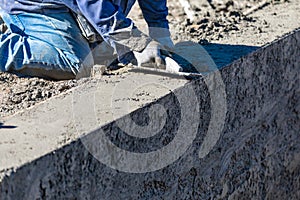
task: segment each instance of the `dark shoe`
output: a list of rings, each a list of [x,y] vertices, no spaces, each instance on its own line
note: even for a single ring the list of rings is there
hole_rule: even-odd
[[[0,34],[1,34],[5,33],[8,29],[6,25],[0,15]]]

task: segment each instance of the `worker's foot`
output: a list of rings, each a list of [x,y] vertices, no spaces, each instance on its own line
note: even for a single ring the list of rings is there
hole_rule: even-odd
[[[24,68],[20,70],[16,71],[13,71],[11,72],[21,77],[37,77],[50,80],[64,80],[75,79],[76,77],[72,72],[68,72],[59,70],[47,70],[42,67],[34,66],[34,64],[31,64],[31,66],[29,65],[24,65]]]

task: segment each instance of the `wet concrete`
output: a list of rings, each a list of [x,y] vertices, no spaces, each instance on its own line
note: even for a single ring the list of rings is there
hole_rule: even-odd
[[[300,34],[299,30],[230,64],[221,70],[210,73],[203,78],[191,81],[182,81],[150,75],[132,77],[130,73],[124,77],[87,84],[81,89],[49,101],[3,121],[1,127],[9,126],[13,129],[1,128],[1,182],[0,199],[251,199],[299,199],[300,151],[299,139],[300,121],[300,73],[299,69],[300,57]],[[158,83],[157,88],[147,89],[152,79],[154,83]],[[129,85],[136,90],[123,90]],[[50,112],[62,114],[51,116]],[[134,94],[124,99],[129,92]],[[128,101],[130,106],[123,110]],[[134,81],[139,77],[141,82]],[[109,101],[103,101],[108,97]]]

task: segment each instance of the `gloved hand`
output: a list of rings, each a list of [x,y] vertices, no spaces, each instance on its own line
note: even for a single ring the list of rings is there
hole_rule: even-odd
[[[147,67],[163,69],[170,72],[179,72],[183,71],[182,67],[177,63],[172,58],[168,57],[169,51],[168,53],[168,49],[173,49],[174,45],[170,37],[166,37],[164,38],[160,38],[161,43],[159,43],[155,41],[150,42],[146,48],[141,52],[139,52],[133,51],[135,57],[137,62],[137,66],[139,67],[143,66]],[[163,50],[164,54],[165,55],[161,55],[161,50]]]
[[[164,66],[164,62],[161,55],[161,51],[159,51],[163,48],[162,45],[155,41],[151,41],[142,52],[133,51],[133,53],[135,57],[137,62],[137,66],[140,67],[146,65],[152,64],[156,68],[163,68]]]
[[[174,49],[175,46],[171,38],[169,37],[161,37],[159,38],[155,38],[156,41],[159,42],[162,46],[168,50],[170,50]]]

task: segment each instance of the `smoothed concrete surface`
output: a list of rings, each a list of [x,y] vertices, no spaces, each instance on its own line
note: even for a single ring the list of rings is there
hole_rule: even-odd
[[[151,95],[148,102],[158,99],[147,106],[136,110],[137,106],[131,106],[130,123],[126,123],[128,115],[121,118],[123,112],[118,106],[112,110],[118,120],[112,121],[111,113],[104,109],[94,110],[87,106],[77,110],[77,105],[93,105],[93,99],[104,98],[100,92],[107,90],[107,95],[113,88],[105,87],[95,91],[95,85],[91,83],[72,95],[57,98],[58,103],[54,109],[48,102],[4,121],[4,125],[17,126],[17,128],[1,130],[1,137],[12,137],[1,145],[1,168],[2,174],[0,199],[194,199],[299,199],[300,155],[299,135],[300,125],[300,67],[300,32],[296,31],[284,38],[258,50],[229,65],[220,71],[209,74],[204,78],[189,82],[150,75],[159,86],[166,85],[173,91],[157,89],[158,95]],[[103,155],[106,147],[97,146],[97,138],[104,136],[114,144],[106,144],[108,149],[114,145],[127,151],[146,155],[158,151],[178,139],[177,134],[181,136],[173,149],[174,161],[167,166],[153,171],[161,163],[154,164],[145,159],[149,163],[140,163],[140,166],[132,165],[136,160],[124,160],[128,157],[117,157],[124,154]],[[149,118],[149,113],[158,121],[164,122],[157,135],[142,139],[127,134],[126,128],[131,127],[133,123],[150,128],[158,126]],[[66,140],[65,136],[75,134],[77,129],[88,134],[62,147],[59,142]],[[36,143],[32,153],[26,147],[26,139],[34,136]],[[64,116],[49,116],[46,112],[57,109]],[[97,115],[88,119],[80,118],[80,114],[93,112]],[[101,128],[97,128],[93,122],[89,127],[86,123],[96,119],[100,121]],[[183,147],[184,153],[176,151],[186,144],[179,141],[192,141],[190,145]],[[110,99],[105,103],[122,101],[116,92],[117,96]],[[158,154],[153,160],[163,162],[164,154]],[[162,105],[163,111],[157,112],[151,108],[156,105]],[[117,88],[124,88],[122,78],[116,78],[116,84],[122,84]],[[36,128],[37,120],[43,129],[29,133]],[[225,88],[226,105],[222,104],[223,90]],[[149,96],[145,91],[139,91],[137,96]],[[13,153],[13,148],[23,148],[25,153],[17,151]],[[53,149],[45,149],[46,144],[52,143]],[[62,127],[62,131],[53,131],[52,127]],[[185,130],[187,138],[182,137],[180,130]],[[37,118],[43,111],[45,114],[44,118]],[[225,125],[218,134],[220,123]],[[222,122],[224,111],[227,117]],[[146,79],[144,75],[135,77]],[[21,168],[8,169],[17,166]],[[196,128],[196,132],[190,131]],[[64,137],[59,139],[62,133]],[[131,80],[132,75],[128,74]]]
[[[71,141],[89,132],[129,113],[136,109],[161,97],[169,93],[176,88],[184,85],[188,81],[184,79],[176,79],[148,74],[134,73],[127,73],[119,76],[104,77],[98,80],[94,80],[67,93],[48,100],[36,106],[29,110],[7,118],[2,119],[3,126],[0,130],[0,172],[12,168],[16,168],[59,148],[66,143]],[[118,105],[125,107],[120,109]]]

